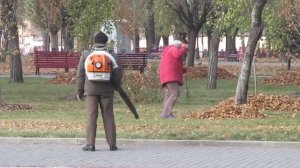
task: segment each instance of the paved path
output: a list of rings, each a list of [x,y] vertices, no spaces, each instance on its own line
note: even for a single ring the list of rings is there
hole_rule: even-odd
[[[133,168],[230,168],[300,168],[300,143],[255,142],[235,141],[170,141],[148,140],[118,140],[118,146],[120,150],[110,152],[104,140],[97,140],[96,152],[85,152],[80,149],[85,140],[79,139],[46,139],[24,138],[0,138],[0,167],[88,167]]]

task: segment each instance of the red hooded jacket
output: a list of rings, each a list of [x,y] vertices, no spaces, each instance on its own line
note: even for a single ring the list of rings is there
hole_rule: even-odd
[[[177,82],[181,85],[183,85],[183,61],[182,57],[187,53],[187,49],[185,45],[181,46],[183,47],[177,47],[176,45],[172,45],[167,47],[163,50],[160,66],[160,81],[161,85],[163,85],[169,82]]]

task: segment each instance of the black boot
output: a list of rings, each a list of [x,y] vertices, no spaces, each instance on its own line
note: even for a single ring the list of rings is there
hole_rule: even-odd
[[[115,145],[111,145],[110,147],[110,151],[113,151],[118,150],[118,147]]]
[[[87,151],[95,151],[95,145],[87,145],[83,147],[82,150]]]

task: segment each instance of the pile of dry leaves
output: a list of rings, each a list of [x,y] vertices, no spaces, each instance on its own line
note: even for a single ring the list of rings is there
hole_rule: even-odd
[[[272,78],[264,79],[262,82],[267,85],[300,85],[300,69],[296,70],[290,71],[284,71],[277,74],[271,77]]]
[[[72,72],[63,73],[56,75],[56,77],[48,81],[48,83],[53,84],[75,84],[76,82],[76,75],[77,75],[76,71],[72,71]]]
[[[186,78],[189,79],[207,79],[208,77],[208,67],[206,66],[197,66],[195,67],[190,67],[185,75]],[[237,77],[226,70],[221,68],[218,68],[217,71],[217,78],[220,79],[233,79]]]
[[[123,80],[122,78],[123,85],[129,85],[142,86],[148,88],[157,88],[161,85],[159,85],[159,80],[157,76],[152,76],[138,73],[138,72],[131,71],[127,71],[124,73]]]
[[[233,98],[230,98],[219,103],[219,104],[208,111],[204,112],[193,112],[186,118],[191,119],[246,119],[263,118],[266,116],[261,111],[266,110],[291,111],[298,112],[300,111],[300,98],[292,98],[288,96],[276,95],[270,95],[260,94],[255,96],[249,96],[247,104],[241,105],[236,105]]]
[[[32,106],[24,104],[14,104],[0,103],[0,110],[7,111],[11,111],[24,110],[28,110],[32,109]]]

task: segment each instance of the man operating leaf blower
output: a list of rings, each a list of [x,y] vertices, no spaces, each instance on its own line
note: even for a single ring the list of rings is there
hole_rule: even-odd
[[[94,44],[93,48],[91,52],[87,50],[83,52],[78,66],[77,75],[76,88],[77,86],[77,96],[78,100],[82,101],[84,96],[86,97],[87,124],[86,128],[87,138],[87,144],[82,149],[85,151],[95,151],[95,142],[97,126],[98,110],[98,106],[100,106],[104,127],[107,142],[108,142],[110,151],[114,151],[118,149],[116,145],[116,128],[113,107],[114,90],[118,91],[125,102],[133,113],[136,119],[140,118],[139,117],[134,106],[129,98],[122,88],[121,86],[122,70],[118,65],[116,59],[116,55],[109,52],[106,46],[108,39],[107,35],[100,31],[100,32],[95,35],[94,40]]]

